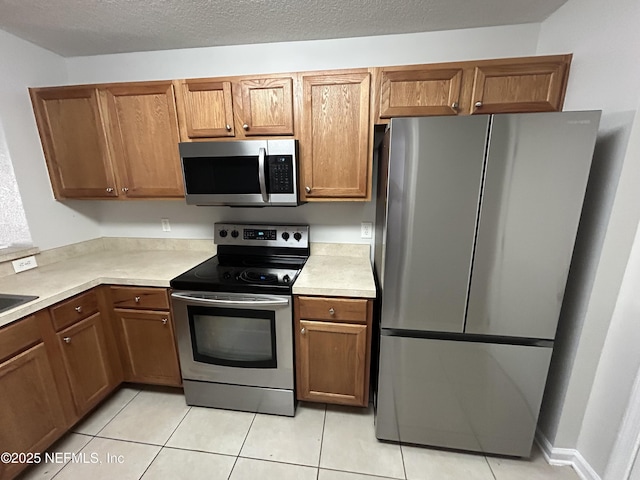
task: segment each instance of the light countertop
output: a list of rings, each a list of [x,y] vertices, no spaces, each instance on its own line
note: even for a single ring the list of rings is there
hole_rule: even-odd
[[[26,303],[0,314],[0,327],[64,300],[101,284],[159,287],[168,287],[171,279],[211,257],[215,253],[199,250],[107,250],[85,254],[16,274],[0,277],[0,293],[39,296],[36,300]],[[374,298],[376,294],[371,266],[368,256],[316,255],[312,253],[293,287],[293,294]]]
[[[370,261],[369,257],[355,256],[311,255],[307,261],[302,271],[293,285],[293,295],[311,295],[376,298],[376,290]]]
[[[56,263],[39,267],[21,273],[0,278],[0,293],[26,295],[38,295],[38,299],[9,310],[0,314],[0,327],[101,284],[115,284],[120,285],[168,287],[171,279],[212,256],[212,252],[187,250],[177,251],[153,250],[155,251],[103,251],[80,256]]]

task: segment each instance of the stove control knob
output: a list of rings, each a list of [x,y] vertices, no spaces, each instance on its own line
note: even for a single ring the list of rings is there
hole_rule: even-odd
[[[289,284],[291,280],[290,276],[285,274],[282,279],[284,283]]]
[[[239,236],[239,232],[237,230],[233,230],[231,233],[231,235],[233,238],[237,238]]]
[[[283,240],[288,241],[289,237],[290,239],[290,234],[287,232],[283,232],[282,235],[281,234]]]
[[[295,234],[294,232],[294,238],[296,241],[300,241],[302,237],[301,233],[300,232],[296,232]]]
[[[226,229],[225,231],[224,229],[219,232],[220,237],[224,238],[226,237],[228,233]]]

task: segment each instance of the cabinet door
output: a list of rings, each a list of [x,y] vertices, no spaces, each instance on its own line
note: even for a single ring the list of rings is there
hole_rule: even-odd
[[[129,198],[150,197],[184,197],[183,182],[178,148],[179,138],[172,82],[152,82],[144,84],[135,84],[107,87],[104,91],[109,108],[109,121],[121,192]]]
[[[185,80],[177,83],[176,101],[180,118],[180,134],[182,142],[200,138],[234,137],[235,135],[232,99],[232,93],[231,82],[206,79]]]
[[[568,69],[571,55],[535,58],[525,58],[514,60],[509,63],[498,62],[494,63],[487,62],[475,68],[471,108],[473,114],[560,111],[563,103],[568,74]]]
[[[44,344],[40,343],[0,364],[0,426],[0,443],[2,451],[32,453],[43,451],[64,433],[66,427],[52,372],[48,360]],[[0,478],[12,478],[25,465],[0,463]]]
[[[99,312],[63,330],[57,334],[77,414],[81,416],[94,406],[110,392],[116,386],[110,369],[105,334]]]
[[[107,138],[101,117],[96,88],[90,87],[63,87],[59,88],[33,89],[30,92],[36,119],[51,181],[56,198],[111,197],[117,196],[116,182],[107,144]]]
[[[370,142],[370,75],[367,71],[358,73],[349,73],[303,76],[303,118],[301,152],[302,182],[305,189],[301,193],[306,200],[322,199],[335,200],[367,200],[370,195],[370,171],[371,167]]]
[[[381,73],[381,85],[380,118],[437,115],[457,115],[459,110],[463,68],[439,68],[426,66],[420,69],[402,70],[383,69]]]
[[[181,378],[175,342],[174,332],[170,314],[166,312],[141,311],[118,309],[115,309],[122,335],[125,368],[125,380],[135,382],[180,386]]]
[[[365,406],[368,399],[366,388],[366,378],[367,326],[351,324],[300,320],[297,335],[297,399],[303,400]]]
[[[252,79],[239,81],[239,85],[241,92],[242,104],[243,128],[245,136],[264,135],[293,135],[293,109],[292,78],[282,78]]]

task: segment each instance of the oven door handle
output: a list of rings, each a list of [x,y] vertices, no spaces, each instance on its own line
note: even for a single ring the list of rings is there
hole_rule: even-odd
[[[186,301],[193,304],[208,305],[240,306],[260,305],[261,306],[284,306],[289,305],[289,298],[281,298],[263,299],[257,298],[250,300],[233,300],[204,298],[193,296],[189,294],[177,293],[173,292],[171,297]]]

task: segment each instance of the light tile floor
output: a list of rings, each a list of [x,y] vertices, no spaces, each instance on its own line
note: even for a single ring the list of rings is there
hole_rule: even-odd
[[[205,480],[384,480],[395,479],[418,480],[579,480],[578,475],[569,467],[551,467],[536,447],[530,460],[486,456],[380,442],[374,438],[373,410],[300,403],[294,418],[186,406],[181,390],[123,387],[52,447],[51,452],[65,452],[67,463],[48,462],[32,467],[21,476],[25,479],[155,480],[174,479]]]

